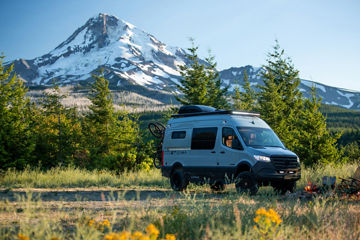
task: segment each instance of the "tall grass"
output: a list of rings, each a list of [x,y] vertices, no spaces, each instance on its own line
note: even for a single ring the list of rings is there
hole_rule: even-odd
[[[67,188],[74,187],[113,187],[117,188],[126,187],[136,188],[141,187],[158,187],[160,188],[169,187],[168,181],[162,177],[159,170],[153,169],[147,172],[146,171],[136,172],[127,172],[120,174],[120,175],[114,172],[106,170],[95,170],[91,171],[72,167],[63,168],[61,167],[57,167],[47,171],[25,169],[24,171],[8,170],[0,177],[0,187],[7,188],[58,188],[63,187]]]
[[[338,182],[340,177],[341,178],[345,178],[352,177],[354,173],[359,166],[358,164],[346,164],[337,166],[329,165],[319,166],[315,166],[310,168],[306,168],[302,165],[302,176],[300,180],[298,181],[298,185],[304,186],[309,180],[310,182],[320,185],[322,182],[322,177],[325,176],[335,176],[338,178],[337,181]]]
[[[259,239],[261,236],[254,226],[255,213],[259,208],[272,209],[277,212],[282,221],[277,230],[278,235],[268,239],[314,239],[318,240],[341,239],[360,239],[360,201],[342,200],[335,197],[328,198],[318,197],[310,200],[303,200],[277,195],[265,188],[255,196],[242,195],[236,194],[234,190],[221,194],[210,194],[202,188],[193,188],[192,191],[175,194],[171,192],[154,199],[127,200],[126,198],[111,198],[90,202],[79,199],[75,200],[43,201],[39,195],[33,195],[30,188],[25,196],[19,194],[17,200],[7,201],[6,196],[6,190],[2,192],[0,203],[0,239],[18,239],[17,235],[20,233],[33,239],[91,239],[98,240],[103,239],[108,232],[120,232],[124,230],[132,232],[143,231],[145,227],[152,223],[160,230],[160,237],[164,238],[166,233],[176,234],[176,239]],[[68,187],[122,187],[130,189],[135,188],[169,188],[168,180],[162,177],[159,170],[152,170],[148,172],[130,172],[119,175],[109,171],[89,171],[73,168],[55,168],[48,171],[32,170],[18,171],[10,170],[1,175],[0,186],[4,188],[25,187],[53,188]],[[329,166],[313,168],[303,168],[302,178],[299,182],[299,188],[309,180],[317,184],[321,184],[321,177],[325,175],[341,177],[351,177],[358,166],[349,164],[337,167]],[[97,228],[88,224],[90,218],[96,223],[108,219],[112,225],[108,228]]]
[[[288,200],[278,196],[260,195],[250,197],[245,195],[232,194],[226,195],[221,198],[215,198],[207,196],[189,196],[187,192],[174,199],[169,198],[141,201],[130,201],[130,205],[122,200],[110,201],[105,201],[100,204],[108,206],[102,209],[79,207],[62,207],[61,203],[57,205],[52,203],[51,208],[39,200],[33,202],[30,195],[13,204],[0,201],[0,239],[15,239],[16,234],[21,233],[33,239],[51,239],[55,237],[63,239],[103,239],[107,232],[120,232],[124,230],[132,232],[143,231],[144,227],[150,224],[155,224],[160,231],[160,237],[164,237],[166,233],[176,234],[177,239],[259,239],[260,235],[254,228],[255,224],[254,219],[256,210],[260,208],[273,209],[278,213],[282,221],[279,227],[278,235],[275,239],[315,239],[319,240],[340,239],[360,239],[360,233],[360,207],[358,203],[331,199],[317,198],[310,201]],[[87,224],[89,219],[99,222],[109,219],[111,225],[109,229],[98,229]]]
[[[0,177],[0,187],[7,188],[57,188],[64,187],[68,188],[73,187],[95,187],[136,188],[152,187],[153,188],[168,188],[170,187],[168,179],[161,176],[161,172],[157,169],[153,169],[148,172],[144,171],[134,172],[127,172],[120,174],[111,171],[103,170],[95,170],[91,171],[72,167],[63,168],[62,166],[46,171],[26,169],[23,171],[9,170],[3,173]],[[302,176],[297,185],[300,187],[304,186],[309,181],[310,181],[316,184],[321,184],[322,176],[349,177],[353,175],[357,167],[357,164],[347,164],[335,167],[330,165],[324,166],[320,166],[309,168],[302,167]]]

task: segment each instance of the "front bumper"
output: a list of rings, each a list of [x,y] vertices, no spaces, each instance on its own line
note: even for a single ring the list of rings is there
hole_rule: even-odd
[[[253,166],[252,170],[256,177],[258,181],[270,182],[281,181],[296,181],[300,179],[301,177],[301,170],[300,166],[296,167],[288,168],[275,168],[273,164],[270,162],[258,162]]]

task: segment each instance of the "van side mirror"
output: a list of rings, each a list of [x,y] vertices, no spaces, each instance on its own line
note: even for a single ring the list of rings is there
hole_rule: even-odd
[[[243,148],[239,140],[239,138],[238,140],[237,138],[233,140],[232,143],[232,148],[235,149],[239,150],[243,150]]]

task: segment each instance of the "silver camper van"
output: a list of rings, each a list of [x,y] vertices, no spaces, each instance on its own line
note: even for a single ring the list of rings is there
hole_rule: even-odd
[[[298,156],[286,148],[266,122],[261,119],[259,114],[255,113],[221,110],[206,106],[199,105],[181,106],[178,114],[172,116],[168,122],[164,131],[161,152],[161,168],[163,176],[169,177],[172,188],[176,191],[183,191],[190,182],[200,184],[208,183],[213,190],[219,191],[224,189],[226,184],[234,183],[238,192],[247,192],[255,195],[259,186],[270,185],[278,192],[294,191],[297,181],[301,176],[300,162]]]

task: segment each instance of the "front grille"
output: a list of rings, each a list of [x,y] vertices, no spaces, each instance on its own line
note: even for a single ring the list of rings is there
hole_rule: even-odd
[[[277,170],[282,170],[298,168],[299,166],[298,162],[297,161],[297,157],[287,156],[273,156],[270,158],[273,165]]]

